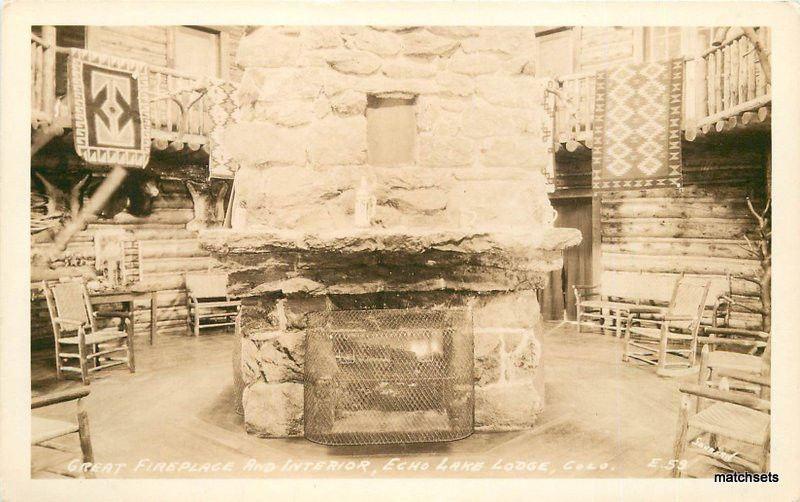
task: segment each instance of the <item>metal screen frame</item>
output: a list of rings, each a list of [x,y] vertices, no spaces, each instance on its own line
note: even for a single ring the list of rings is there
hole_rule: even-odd
[[[454,441],[471,435],[474,430],[473,335],[471,310],[467,309],[414,309],[335,310],[308,313],[305,365],[304,406],[305,438],[311,441],[328,445],[401,444],[408,443]]]

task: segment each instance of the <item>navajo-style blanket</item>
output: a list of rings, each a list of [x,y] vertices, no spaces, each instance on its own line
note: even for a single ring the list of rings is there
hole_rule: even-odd
[[[149,160],[150,148],[150,127],[148,85],[148,74],[145,64],[79,49],[71,49],[69,70],[70,88],[72,101],[73,131],[76,152],[88,163],[137,167],[145,167]]]
[[[210,153],[209,158],[209,169],[210,177],[217,178],[232,178],[240,165],[230,154],[225,147],[223,136],[226,127],[239,121],[241,113],[241,108],[237,103],[238,86],[234,83],[220,80],[210,82],[207,93],[208,113],[210,121],[209,138]]]
[[[592,183],[595,190],[620,190],[680,186],[682,181],[681,160],[681,129],[683,66],[682,60],[677,59],[670,61],[629,64],[599,72],[597,76],[596,86],[593,153],[592,158]]]

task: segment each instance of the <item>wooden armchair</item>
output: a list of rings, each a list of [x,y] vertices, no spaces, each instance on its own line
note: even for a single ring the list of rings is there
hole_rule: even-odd
[[[127,312],[99,312],[93,310],[88,292],[84,283],[76,282],[42,283],[54,334],[57,378],[61,379],[65,376],[79,376],[84,384],[89,383],[91,373],[118,365],[126,364],[131,372],[135,372],[133,329]],[[98,327],[97,321],[102,318],[121,320],[119,325],[105,328]],[[123,356],[114,356],[120,352]]]
[[[704,344],[701,354],[701,359],[699,379],[699,384],[710,384],[717,379],[719,371],[728,372],[730,371],[753,375],[765,375],[769,373],[770,360],[769,334],[765,332],[733,328],[726,328],[706,327],[703,331],[703,336],[698,337],[699,343]],[[737,390],[756,392],[763,397],[764,389],[746,383]],[[720,346],[723,346],[734,350],[720,350]]]
[[[73,389],[32,398],[31,406],[32,410],[60,403],[77,400],[77,423],[68,422],[40,417],[33,414],[31,416],[31,446],[40,446],[58,449],[46,443],[52,440],[69,434],[78,433],[82,455],[82,462],[92,464],[94,460],[89,428],[88,415],[84,408],[82,399],[90,394],[89,388],[83,387],[77,389]],[[89,478],[94,476],[90,470],[85,470],[85,476]]]
[[[680,371],[694,367],[696,358],[698,332],[703,314],[710,285],[709,281],[683,277],[676,284],[668,307],[660,310],[649,307],[642,309],[630,307],[623,349],[623,362],[632,359],[657,366],[657,374],[664,376],[672,374],[676,369]]]
[[[680,477],[687,472],[686,467],[691,465],[684,457],[688,445],[699,447],[699,459],[705,458],[718,469],[727,470],[766,472],[769,468],[770,432],[770,400],[747,393],[731,390],[732,386],[750,385],[763,389],[770,389],[770,379],[768,375],[757,375],[741,371],[720,369],[718,373],[720,379],[716,387],[703,379],[700,384],[688,384],[680,386],[681,402],[673,455],[676,462],[672,472],[672,477]],[[688,436],[690,431],[696,432],[693,437]],[[707,357],[708,350],[703,355]]]
[[[187,321],[194,336],[199,336],[201,329],[224,326],[234,326],[237,336],[240,330],[241,310],[241,301],[230,296],[227,292],[227,286],[228,278],[227,274],[213,273],[205,273],[203,274],[186,274],[186,282],[188,306],[188,314]]]

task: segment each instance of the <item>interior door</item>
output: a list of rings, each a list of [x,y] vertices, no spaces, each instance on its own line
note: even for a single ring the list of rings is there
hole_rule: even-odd
[[[567,75],[574,73],[574,34],[572,29],[566,29],[566,30],[539,36],[536,39],[538,43],[539,51],[539,61],[537,62],[536,77],[553,77]]]
[[[554,226],[561,228],[575,228],[581,231],[583,241],[577,246],[569,248],[564,251],[562,270],[551,271],[548,285],[542,293],[542,307],[543,315],[546,319],[555,320],[563,319],[566,311],[566,318],[570,320],[576,320],[576,307],[573,286],[577,284],[591,284],[592,280],[592,198],[568,198],[551,200],[553,208],[559,213]]]
[[[180,26],[175,28],[174,41],[173,68],[186,73],[216,77],[220,76],[220,38],[218,33],[196,28],[184,26]]]

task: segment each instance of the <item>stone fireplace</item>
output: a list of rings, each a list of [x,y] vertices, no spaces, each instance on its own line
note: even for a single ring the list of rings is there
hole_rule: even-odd
[[[511,430],[532,427],[544,403],[540,312],[535,294],[549,272],[560,267],[563,249],[580,241],[578,230],[553,228],[554,214],[547,196],[546,170],[551,158],[546,131],[548,118],[544,110],[544,83],[532,76],[537,52],[532,28],[400,27],[259,27],[242,40],[237,58],[245,70],[239,94],[241,120],[225,132],[225,147],[240,163],[234,183],[232,228],[201,231],[201,242],[230,274],[230,292],[244,297],[242,338],[237,345],[237,379],[247,432],[263,437],[303,437],[307,406],[303,387],[317,368],[306,352],[316,312],[403,309],[426,312],[458,310],[471,312],[473,409],[475,430]]]

